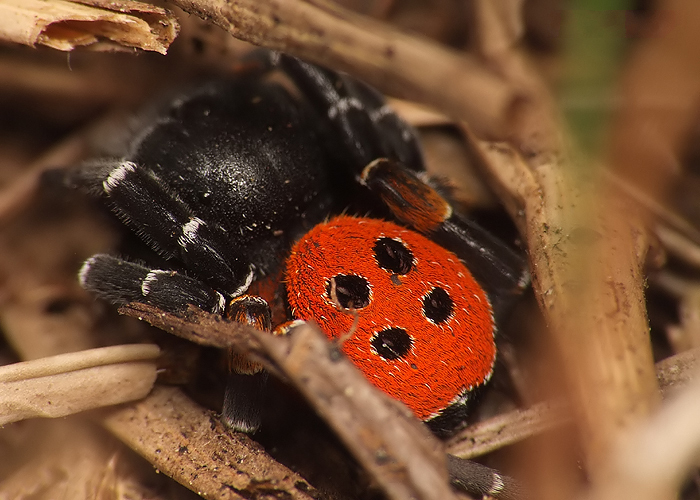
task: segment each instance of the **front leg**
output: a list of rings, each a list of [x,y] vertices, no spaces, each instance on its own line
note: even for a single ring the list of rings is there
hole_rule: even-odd
[[[67,182],[85,190],[105,196],[112,211],[149,246],[167,259],[175,259],[183,264],[198,277],[209,285],[231,296],[236,296],[245,292],[253,279],[254,271],[248,260],[242,257],[245,253],[233,243],[224,230],[216,224],[211,224],[203,220],[175,194],[171,192],[162,180],[154,173],[130,161],[114,159],[89,162],[68,174]]]
[[[190,304],[212,313],[223,314],[227,302],[223,295],[204,283],[172,270],[154,269],[106,254],[97,254],[88,259],[83,265],[79,273],[79,279],[82,287],[114,305],[123,305],[133,302],[149,304],[166,311],[174,313],[184,313]]]

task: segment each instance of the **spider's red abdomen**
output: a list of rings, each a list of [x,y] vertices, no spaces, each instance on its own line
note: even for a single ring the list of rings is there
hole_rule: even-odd
[[[294,245],[286,267],[287,294],[294,318],[317,322],[330,339],[340,337],[351,330],[354,318],[346,309],[356,309],[359,316],[357,329],[343,345],[343,351],[377,387],[409,406],[419,418],[426,420],[437,415],[466,392],[479,386],[490,378],[496,354],[492,309],[486,294],[455,255],[423,236],[393,223],[372,219],[341,216],[315,227]]]

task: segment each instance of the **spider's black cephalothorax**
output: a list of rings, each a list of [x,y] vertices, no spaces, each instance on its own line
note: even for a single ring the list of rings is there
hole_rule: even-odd
[[[343,329],[332,314],[351,308],[361,316],[357,335],[343,349],[376,385],[400,398],[404,389],[390,386],[395,381],[407,376],[407,401],[419,401],[416,385],[431,387],[440,403],[411,407],[424,419],[438,425],[472,399],[470,395],[490,378],[495,355],[493,318],[499,318],[528,281],[523,260],[483,230],[452,210],[451,206],[428,181],[416,136],[373,89],[351,78],[288,57],[272,55],[262,66],[281,67],[303,98],[258,73],[204,85],[145,115],[121,155],[90,161],[70,175],[70,181],[100,194],[126,225],[169,263],[159,270],[142,263],[102,254],[90,257],[79,274],[83,286],[114,303],[143,302],[177,313],[191,305],[269,330],[281,321],[278,312]],[[233,427],[252,431],[258,424],[254,401],[265,378],[256,367],[232,354],[233,373],[224,409],[224,419]],[[329,216],[343,212],[358,213],[396,222],[378,222],[371,219],[341,217],[321,225]],[[276,296],[284,272],[289,302]],[[378,309],[400,303],[407,311]],[[241,387],[239,378],[254,377],[255,382]],[[432,371],[437,364],[449,367],[447,372]],[[462,353],[474,351],[476,357],[465,359]],[[394,293],[404,293],[404,299],[393,301]],[[329,336],[342,335],[344,331],[325,331]],[[438,356],[439,364],[421,357]]]

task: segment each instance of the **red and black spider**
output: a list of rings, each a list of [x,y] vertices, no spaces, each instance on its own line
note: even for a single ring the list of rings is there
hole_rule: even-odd
[[[98,254],[86,261],[80,273],[82,286],[113,303],[143,302],[171,312],[182,312],[189,304],[270,330],[292,319],[314,321],[332,338],[347,336],[341,349],[376,386],[409,406],[415,414],[439,431],[464,414],[476,391],[490,379],[494,365],[496,324],[529,280],[523,258],[452,208],[425,171],[415,132],[388,107],[378,92],[349,77],[285,56],[272,56],[259,66],[266,71],[247,72],[236,79],[206,84],[144,114],[120,156],[92,160],[70,174],[71,181],[100,194],[121,220],[169,264],[165,270],[109,255]],[[233,427],[252,432],[259,424],[255,401],[266,376],[234,354],[223,414],[223,420]],[[297,91],[263,77],[271,66],[282,69]]]

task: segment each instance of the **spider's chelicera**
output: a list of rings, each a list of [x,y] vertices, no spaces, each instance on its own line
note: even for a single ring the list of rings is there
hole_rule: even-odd
[[[139,262],[103,254],[89,258],[79,274],[83,287],[116,304],[140,301],[177,314],[191,305],[269,330],[293,319],[314,320],[330,338],[344,336],[358,321],[351,337],[343,343],[343,350],[373,384],[408,405],[417,415],[438,430],[463,413],[474,391],[490,379],[496,354],[494,325],[528,281],[523,259],[451,208],[426,174],[415,132],[394,113],[375,90],[351,78],[286,56],[261,58],[260,71],[200,86],[141,116],[135,133],[119,155],[91,161],[69,174],[72,182],[100,194],[126,225],[169,263],[159,270]],[[255,401],[265,377],[256,366],[231,353],[231,372],[223,413],[224,421],[234,428],[250,431],[260,425]],[[298,92],[264,77],[273,66],[283,71]]]

